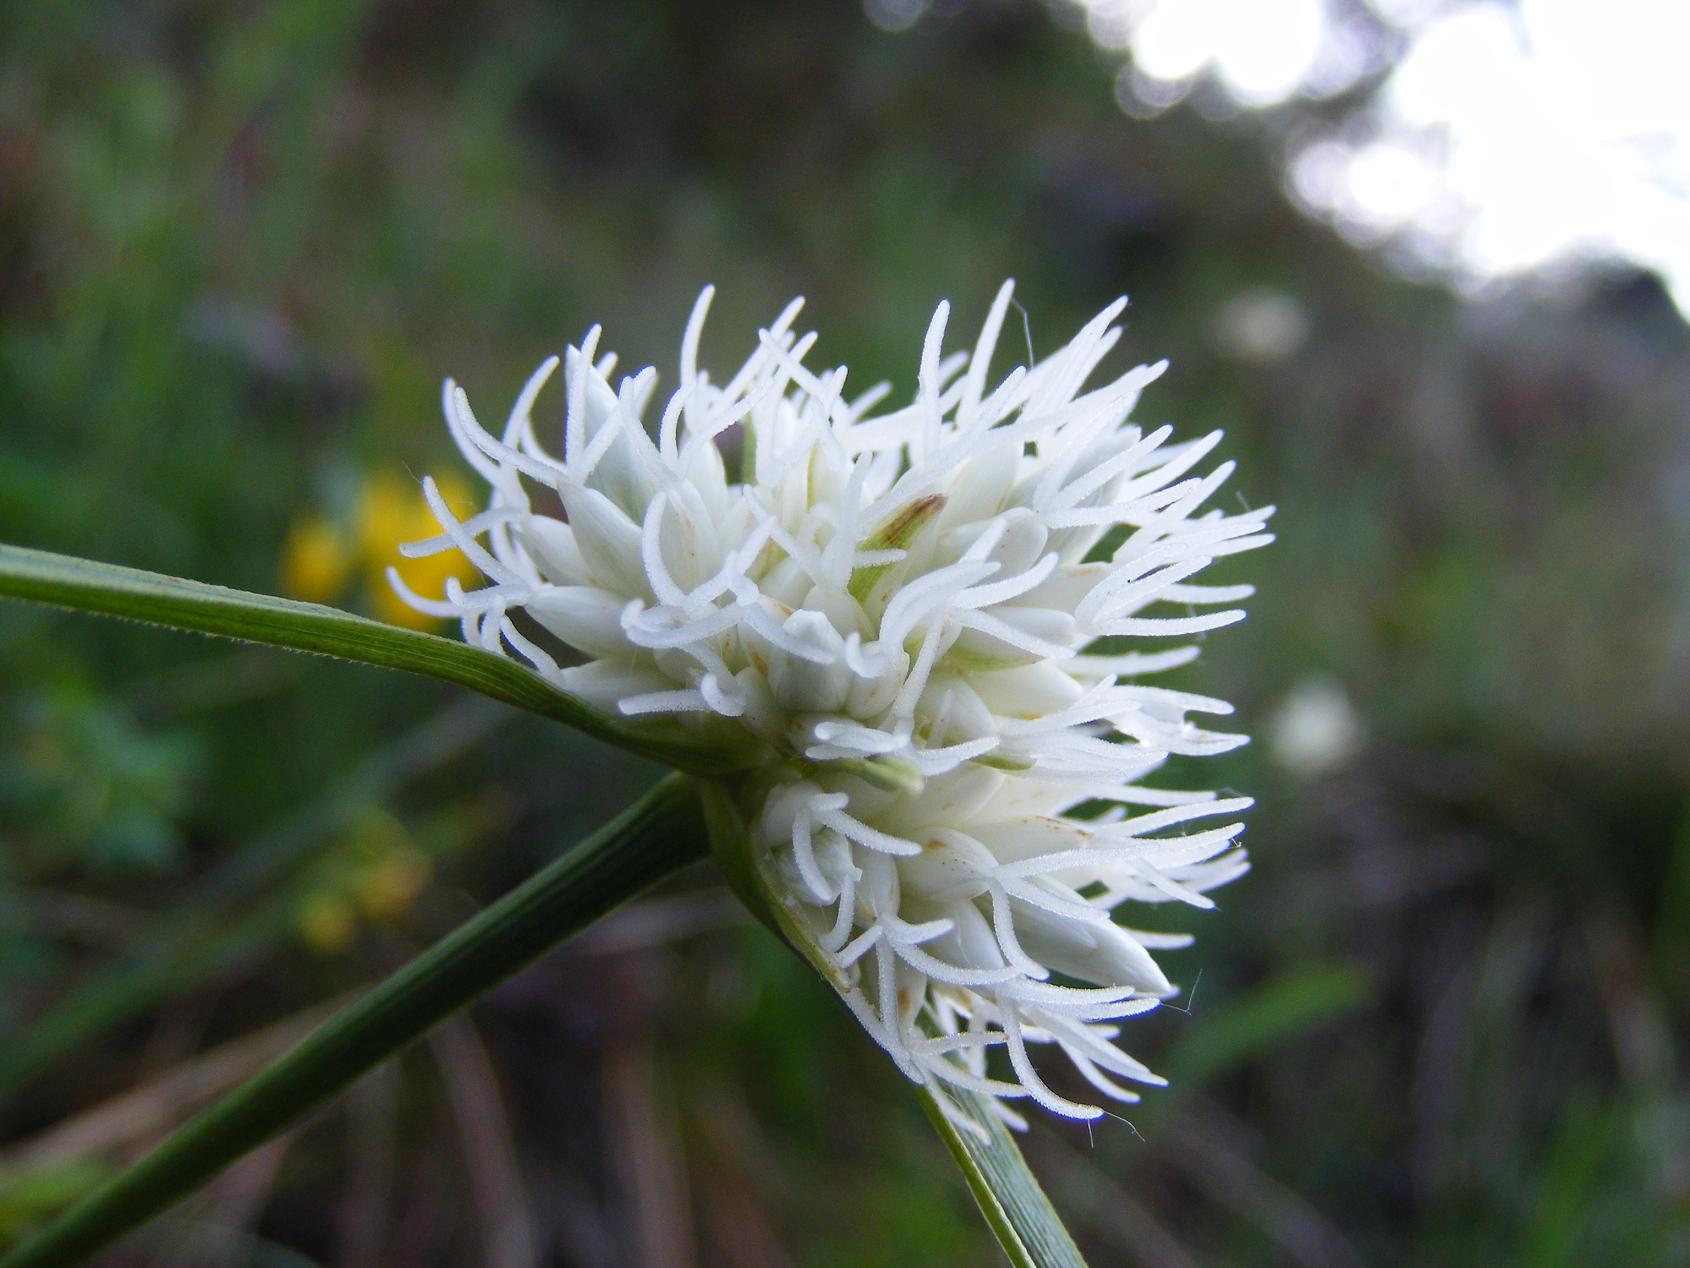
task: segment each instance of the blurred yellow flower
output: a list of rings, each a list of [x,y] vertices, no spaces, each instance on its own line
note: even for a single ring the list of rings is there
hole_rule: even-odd
[[[437,625],[436,619],[417,612],[400,600],[386,581],[386,569],[391,563],[408,585],[425,593],[439,593],[449,577],[468,582],[477,573],[456,549],[420,559],[400,558],[395,543],[433,535],[439,530],[419,488],[387,473],[369,476],[361,490],[355,530],[359,561],[376,615],[386,622],[424,630]],[[455,509],[473,510],[469,489],[459,480],[450,485],[439,485],[443,498]]]
[[[432,628],[439,623],[399,600],[386,580],[386,567],[394,565],[408,584],[426,592],[439,592],[451,576],[467,582],[476,574],[466,559],[456,549],[422,559],[404,559],[398,555],[395,543],[433,534],[436,525],[419,488],[389,472],[368,474],[361,482],[349,526],[315,511],[302,513],[290,527],[282,545],[279,568],[282,590],[290,596],[312,602],[332,602],[342,597],[354,579],[360,580],[368,602],[379,620],[419,630]],[[440,484],[442,495],[453,508],[470,509],[471,495],[461,480]]]
[[[332,955],[350,950],[361,924],[394,922],[407,914],[433,877],[433,863],[429,855],[415,844],[405,824],[385,810],[372,806],[356,818],[345,834],[318,863],[296,908],[295,929],[302,944],[319,954]]]
[[[342,953],[351,946],[357,930],[356,913],[345,899],[331,892],[319,891],[308,895],[296,913],[296,930],[301,942],[312,951],[326,955]]]
[[[426,887],[432,875],[432,861],[415,847],[400,847],[363,869],[355,880],[354,899],[365,918],[372,921],[391,921],[408,911],[417,897]]]
[[[337,525],[322,515],[306,514],[296,520],[289,530],[283,543],[280,568],[282,589],[290,596],[313,602],[326,602],[335,598],[346,584],[352,563],[344,534]]]

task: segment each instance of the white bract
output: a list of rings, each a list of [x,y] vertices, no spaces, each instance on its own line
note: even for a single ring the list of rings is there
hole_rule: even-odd
[[[1196,658],[1196,645],[1145,651],[1135,640],[1191,637],[1238,620],[1249,589],[1194,580],[1213,559],[1264,544],[1271,507],[1230,515],[1205,507],[1233,465],[1196,473],[1221,435],[1172,444],[1167,426],[1146,433],[1127,418],[1162,363],[1086,386],[1120,336],[1118,300],[1054,354],[991,382],[990,363],[1012,296],[1003,286],[972,352],[943,355],[948,305],[940,304],[924,343],[912,402],[880,413],[886,386],[848,399],[843,368],[817,373],[802,364],[816,337],[793,333],[797,301],[782,312],[738,371],[718,385],[696,365],[708,289],[686,328],[678,386],[648,431],[655,370],[612,381],[615,357],[598,355],[598,328],[566,353],[562,455],[541,444],[532,409],[557,360],[536,371],[497,434],[479,425],[462,390],[447,382],[444,408],[455,441],[493,489],[488,509],[460,523],[425,480],[443,534],[405,548],[410,555],[460,548],[490,582],[432,599],[400,591],[422,611],[461,619],[467,641],[520,658],[546,679],[605,710],[742,751],[748,772],[736,788],[760,875],[830,967],[848,1005],[903,1069],[966,1123],[946,1089],[985,1092],[1007,1122],[1020,1123],[1005,1101],[1026,1095],[1057,1113],[1089,1119],[1103,1111],[1052,1092],[1032,1066],[1028,1044],[1056,1044],[1088,1084],[1114,1100],[1136,1099],[1120,1081],[1159,1081],[1115,1044],[1118,1020],[1146,1011],[1174,990],[1149,953],[1185,940],[1127,930],[1109,914],[1126,900],[1212,905],[1203,893],[1245,870],[1238,823],[1192,828],[1249,803],[1141,785],[1169,756],[1223,753],[1245,738],[1199,728],[1188,715],[1230,713],[1224,702],[1138,681]]]

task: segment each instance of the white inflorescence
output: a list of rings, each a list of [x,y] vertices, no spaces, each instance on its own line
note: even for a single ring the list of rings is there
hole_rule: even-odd
[[[1110,913],[1127,900],[1213,906],[1204,893],[1246,870],[1235,821],[1248,800],[1142,786],[1169,756],[1223,753],[1245,738],[1199,728],[1187,715],[1230,713],[1227,703],[1139,681],[1196,658],[1197,646],[1119,651],[1131,639],[1193,636],[1238,620],[1250,587],[1202,585],[1193,578],[1215,558],[1266,544],[1269,507],[1231,515],[1203,509],[1233,465],[1194,475],[1221,435],[1171,444],[1169,427],[1146,432],[1126,419],[1163,363],[1086,387],[1119,336],[1117,300],[1057,352],[992,384],[988,368],[1012,296],[1003,286],[971,353],[942,354],[948,305],[940,304],[924,342],[913,402],[876,414],[885,386],[848,400],[843,368],[818,374],[801,363],[816,337],[792,332],[796,301],[764,332],[746,364],[719,386],[696,366],[708,289],[687,324],[678,384],[651,433],[643,421],[657,384],[652,368],[612,383],[615,357],[597,355],[598,328],[566,353],[562,456],[541,446],[531,410],[557,359],[537,370],[497,435],[478,424],[461,389],[447,382],[444,407],[454,440],[493,489],[487,510],[459,522],[430,480],[423,486],[444,531],[406,553],[461,549],[490,580],[472,592],[451,581],[441,600],[401,592],[422,611],[460,619],[468,642],[519,657],[546,679],[607,711],[743,746],[756,770],[744,780],[757,867],[833,967],[844,999],[881,1046],[961,1121],[948,1087],[987,1093],[1005,1121],[1020,1124],[1005,1098],[1029,1097],[1056,1113],[1090,1119],[1103,1111],[1052,1092],[1033,1067],[1028,1044],[1057,1045],[1088,1084],[1116,1101],[1137,1099],[1121,1082],[1160,1082],[1115,1044],[1119,1020],[1147,1011],[1174,990],[1149,952],[1188,940],[1122,928]]]

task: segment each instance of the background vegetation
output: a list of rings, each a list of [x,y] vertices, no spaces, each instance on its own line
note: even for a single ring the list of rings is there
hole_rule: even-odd
[[[1036,353],[1123,290],[1133,296],[1127,355],[1174,362],[1142,412],[1191,432],[1225,425],[1241,497],[1280,504],[1278,545],[1235,566],[1261,593],[1183,680],[1234,700],[1259,743],[1225,759],[1225,782],[1261,795],[1248,835],[1257,864],[1175,959],[1187,996],[1135,1028],[1134,1047],[1175,1081],[1122,1122],[1035,1125],[1027,1152],[1097,1264],[1682,1263],[1690,1256],[1690,512],[1690,334],[1652,277],[1595,267],[1469,299],[1398,278],[1295,211],[1280,191],[1273,139],[1295,116],[1125,118],[1088,43],[1035,5],[972,3],[889,35],[848,4],[155,3],[0,5],[0,539],[260,590],[285,588],[392,618],[378,572],[415,513],[414,478],[459,469],[437,414],[438,381],[451,373],[496,414],[540,359],[600,320],[625,361],[671,368],[688,304],[706,280],[721,287],[705,355],[722,364],[795,292],[825,335],[817,357],[908,388],[931,306],[948,295],[966,329],[1004,275],[1017,276]],[[7,604],[0,621],[0,1244],[155,1138],[189,1108],[607,817],[654,773],[557,728],[419,681]],[[996,1254],[908,1088],[838,1004],[701,870],[612,919],[239,1168],[110,1263],[976,1265]]]

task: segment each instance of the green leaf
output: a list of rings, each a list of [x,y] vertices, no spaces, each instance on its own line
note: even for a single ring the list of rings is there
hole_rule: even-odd
[[[85,1158],[47,1160],[20,1172],[0,1175],[0,1241],[4,1241],[62,1209],[106,1176],[110,1168],[98,1160]]]
[[[671,776],[601,830],[439,942],[313,1032],[294,1049],[201,1113],[128,1169],[95,1190],[3,1259],[4,1268],[53,1268],[78,1263],[174,1204],[436,1025],[624,901],[705,854],[705,836],[696,788],[681,776]]]
[[[1322,961],[1291,967],[1209,1016],[1169,1056],[1165,1064],[1172,1088],[1157,1100],[1165,1102],[1206,1085],[1244,1063],[1367,1001],[1369,980],[1363,965],[1345,961]]]
[[[1085,1261],[1007,1129],[994,1115],[983,1097],[954,1088],[949,1095],[987,1132],[984,1141],[949,1120],[927,1088],[920,1093],[929,1118],[961,1170],[975,1199],[1010,1262],[1020,1268],[1084,1268]]]
[[[994,1236],[1015,1268],[1085,1268],[1085,1261],[1009,1133],[981,1097],[952,1088],[953,1099],[983,1130],[984,1138],[974,1136],[946,1118],[929,1089],[919,1091],[929,1117],[960,1169]],[[750,908],[840,994],[854,988],[816,943],[814,936],[770,884],[747,835],[743,817],[726,789],[706,783],[702,787],[712,855],[733,889]]]
[[[696,775],[722,775],[739,768],[737,756],[720,745],[686,744],[618,721],[551,686],[534,673],[500,655],[428,633],[392,626],[330,607],[239,590],[0,543],[0,596],[33,601],[327,656],[441,679],[564,723],[611,744]]]
[[[1585,1095],[1567,1104],[1545,1155],[1537,1166],[1536,1199],[1530,1210],[1519,1262],[1532,1268],[1557,1268],[1602,1257],[1580,1254],[1581,1249],[1604,1245],[1594,1218],[1599,1205],[1605,1175],[1611,1185],[1615,1172],[1615,1142],[1625,1128],[1627,1112],[1623,1103],[1604,1103]]]

